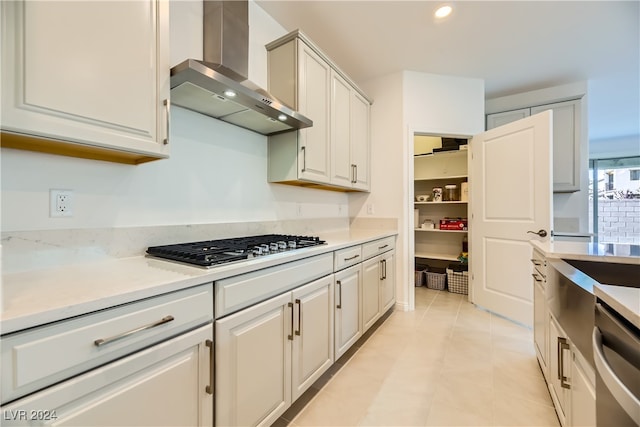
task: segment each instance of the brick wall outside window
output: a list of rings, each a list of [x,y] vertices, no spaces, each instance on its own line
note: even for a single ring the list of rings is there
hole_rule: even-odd
[[[640,244],[640,199],[630,199],[608,200],[598,199],[598,241],[601,243],[627,243]]]

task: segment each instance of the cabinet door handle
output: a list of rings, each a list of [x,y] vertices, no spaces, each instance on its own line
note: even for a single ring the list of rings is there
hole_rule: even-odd
[[[569,378],[564,375],[564,350],[569,350],[570,348],[566,338],[558,337],[558,378],[560,382],[562,388],[571,389],[570,384],[567,382]]]
[[[163,144],[166,145],[169,143],[170,135],[170,101],[166,98],[163,102],[164,107],[165,105],[166,126],[166,136],[163,141]]]
[[[295,335],[301,336],[301,303],[300,299],[296,299],[295,302],[298,306],[298,328],[295,333]]]
[[[160,320],[125,332],[103,339],[98,339],[94,341],[95,346],[99,347],[122,339],[140,332],[154,328],[161,325],[165,324],[174,320],[173,316],[170,315],[165,317]]]
[[[345,258],[344,257],[344,261],[348,261],[358,258],[360,255],[357,254],[351,257]]]
[[[532,273],[532,276],[536,282],[542,282],[542,280],[539,276],[538,274],[534,273]]]
[[[303,164],[301,172],[305,172],[306,170],[306,147],[304,146],[301,147],[303,162]]]
[[[386,259],[384,259],[383,262],[383,266],[384,272],[383,279],[386,280],[387,276],[387,270]]]
[[[288,335],[288,339],[293,341],[294,329],[294,307],[293,303],[289,302],[287,305],[291,310],[291,334]]]
[[[210,385],[205,386],[205,390],[207,394],[213,395],[214,375],[214,350],[213,341],[207,339],[205,343],[208,348],[209,346],[210,358]]]
[[[384,260],[381,260],[379,261],[380,275],[379,279],[380,281],[384,280]]]
[[[338,288],[339,294],[338,292],[339,298],[339,302],[336,306],[337,309],[341,309],[342,307],[342,285],[340,280],[339,280],[335,282],[338,286]]]

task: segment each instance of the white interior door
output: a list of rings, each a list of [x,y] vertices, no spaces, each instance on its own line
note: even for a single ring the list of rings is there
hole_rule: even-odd
[[[471,182],[473,187],[470,191],[472,222],[470,246],[473,302],[491,311],[528,326],[533,325],[533,292],[531,259],[532,248],[528,240],[535,239],[545,241],[550,238],[552,218],[552,183],[551,176],[552,154],[552,111],[545,112],[501,126],[475,136],[472,141]],[[528,233],[545,230],[546,236]]]

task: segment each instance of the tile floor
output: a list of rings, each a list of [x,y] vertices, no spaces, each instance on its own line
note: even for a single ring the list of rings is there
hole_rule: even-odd
[[[534,353],[532,331],[474,307],[465,296],[418,286],[416,290],[416,309],[412,312],[395,311],[363,342],[344,357],[276,422],[275,426],[560,426]]]

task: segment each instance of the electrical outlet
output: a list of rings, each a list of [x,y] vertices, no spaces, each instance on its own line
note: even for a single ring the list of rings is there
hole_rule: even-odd
[[[50,189],[50,217],[73,217],[73,190]]]

